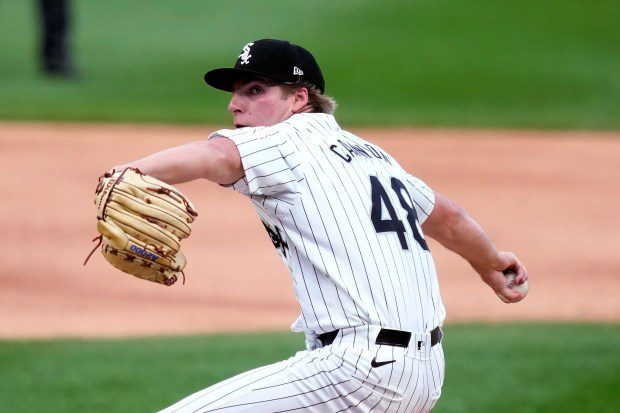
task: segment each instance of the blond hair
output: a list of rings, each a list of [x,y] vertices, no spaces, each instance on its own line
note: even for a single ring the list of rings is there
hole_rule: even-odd
[[[312,112],[317,113],[333,114],[337,107],[337,104],[334,98],[323,94],[314,84],[307,82],[300,82],[295,84],[287,83],[281,84],[285,97],[291,95],[301,87],[305,87],[308,91],[308,105],[312,108]]]
[[[335,99],[330,96],[324,95],[315,85],[310,84],[308,85],[304,85],[308,91],[308,98],[309,104],[312,108],[315,113],[333,114],[337,107]]]

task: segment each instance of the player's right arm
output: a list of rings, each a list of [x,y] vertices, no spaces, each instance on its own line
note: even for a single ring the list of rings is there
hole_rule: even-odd
[[[227,138],[215,136],[208,140],[193,142],[158,152],[139,160],[116,166],[113,169],[120,170],[130,167],[137,168],[143,173],[154,177],[172,185],[191,181],[202,178],[224,185],[231,184],[243,177],[244,173],[239,152],[235,143]]]
[[[479,224],[458,205],[439,193],[435,193],[435,205],[432,212],[422,225],[423,232],[447,248],[458,254],[468,261],[481,277],[483,281],[497,293],[504,302],[516,302],[523,298],[521,294],[506,287],[506,281],[503,271],[508,270],[514,271],[517,275],[514,281],[519,284],[527,280],[527,272],[524,266],[513,253],[509,252],[498,251]]]

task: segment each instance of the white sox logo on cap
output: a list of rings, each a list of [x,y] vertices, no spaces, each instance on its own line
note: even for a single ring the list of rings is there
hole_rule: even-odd
[[[237,57],[241,59],[240,65],[241,64],[247,64],[249,63],[249,59],[253,56],[249,54],[250,52],[250,47],[254,45],[253,41],[249,43],[243,47],[243,53]]]
[[[325,89],[325,82],[320,69],[313,55],[307,50],[300,46],[292,44],[287,41],[272,39],[261,39],[250,42],[245,45],[232,68],[220,68],[211,70],[205,74],[204,78],[207,84],[219,89],[232,92],[234,84],[240,80],[247,80],[260,75],[276,80],[281,83],[313,85],[317,87],[322,94]]]

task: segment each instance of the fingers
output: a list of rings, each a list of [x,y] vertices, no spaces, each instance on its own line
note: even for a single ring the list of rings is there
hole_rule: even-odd
[[[495,291],[497,296],[505,303],[509,304],[510,303],[516,303],[520,301],[524,298],[522,294],[518,291],[514,291],[506,287],[504,287],[499,290]]]
[[[516,275],[514,280],[515,284],[519,285],[525,282],[528,278],[528,273],[525,267],[516,256],[516,255],[510,252],[500,252],[505,261],[506,266],[503,271],[505,273],[510,272],[514,272]]]
[[[515,283],[519,285],[524,283],[528,278],[528,273],[524,266],[521,264],[518,269],[516,273],[517,274],[515,278]]]

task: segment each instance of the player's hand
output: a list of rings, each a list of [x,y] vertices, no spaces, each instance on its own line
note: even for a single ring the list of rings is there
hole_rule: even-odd
[[[528,274],[525,267],[512,252],[499,252],[497,266],[493,268],[480,272],[483,279],[494,291],[501,300],[506,303],[515,303],[520,301],[525,297],[519,292],[508,288],[505,273],[510,272],[516,273],[514,281],[517,285],[524,283],[528,278]]]

